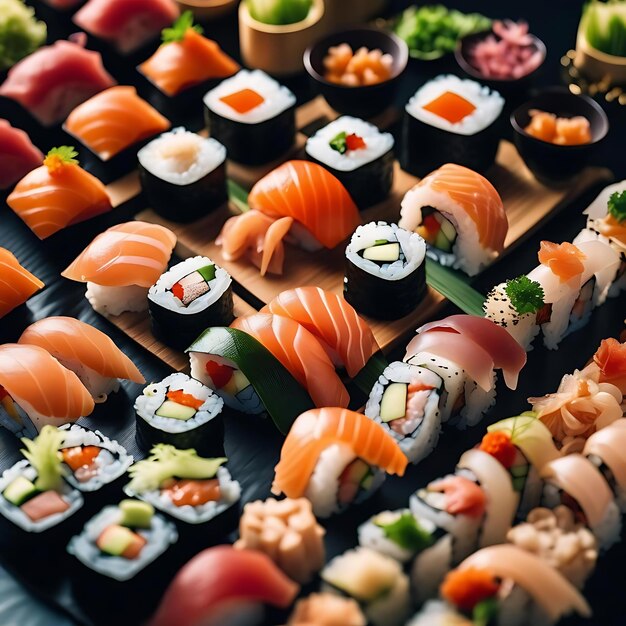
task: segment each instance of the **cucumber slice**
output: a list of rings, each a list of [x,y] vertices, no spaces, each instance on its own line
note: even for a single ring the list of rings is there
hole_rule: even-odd
[[[17,476],[6,488],[3,493],[4,498],[12,504],[16,506],[21,506],[26,501],[36,494],[38,491],[34,484],[29,480],[22,476]]]
[[[386,244],[373,246],[365,249],[363,253],[363,258],[369,260],[383,262],[388,262],[390,263],[398,260],[400,253],[400,247],[399,243],[388,243]]]
[[[206,282],[211,282],[210,281],[215,279],[216,273],[215,265],[207,265],[198,269],[197,271],[202,277]]]
[[[440,230],[435,239],[433,246],[445,252],[450,252],[452,247],[450,242],[443,232],[443,230]]]
[[[167,399],[157,410],[155,414],[158,416],[185,421],[193,418],[197,411],[192,407],[188,407],[177,403]]]
[[[445,236],[449,241],[453,243],[457,237],[457,233],[455,228],[449,220],[441,215],[441,230]]]
[[[515,465],[510,468],[510,472],[513,477],[526,477],[528,474],[528,465],[525,464],[521,465]]]
[[[186,351],[217,355],[232,361],[253,386],[275,424],[281,433],[286,434],[297,417],[302,413],[315,407],[306,390],[298,383],[287,369],[258,341],[244,332],[236,329],[224,327],[213,327],[204,332]]]
[[[97,547],[103,552],[112,556],[121,556],[132,543],[135,536],[132,531],[125,527],[117,525],[112,525],[105,529],[96,541]]]
[[[150,528],[153,516],[155,512],[153,506],[146,502],[129,499],[124,499],[119,504],[119,508],[122,514],[119,525],[132,528]]]
[[[386,423],[390,422],[396,419],[403,418],[406,413],[406,405],[408,390],[408,385],[404,383],[390,383],[384,391],[381,402],[380,415],[382,421]]]

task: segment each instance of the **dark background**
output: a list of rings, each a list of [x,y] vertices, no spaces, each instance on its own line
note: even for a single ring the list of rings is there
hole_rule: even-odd
[[[383,490],[364,506],[332,520],[328,535],[328,551],[333,554],[356,544],[355,526],[378,510],[405,506],[411,492],[431,479],[451,470],[459,454],[481,438],[485,423],[521,412],[527,408],[525,398],[555,390],[562,375],[584,364],[603,337],[619,335],[626,312],[624,296],[595,311],[588,327],[565,340],[557,353],[538,348],[531,352],[517,392],[499,389],[497,406],[480,426],[462,433],[449,429],[445,431],[435,454],[425,462],[410,469],[405,479],[389,479]],[[0,246],[7,247],[33,272],[46,283],[46,289],[29,301],[29,312],[0,321],[0,342],[15,341],[25,326],[35,319],[56,314],[75,316],[105,330],[136,363],[148,380],[160,379],[168,373],[165,366],[92,311],[84,297],[84,286],[61,279],[59,273],[94,236],[110,225],[130,219],[144,206],[140,198],[106,215],[41,242],[1,202],[0,207]],[[548,55],[539,81],[540,85],[560,84],[562,76],[560,57],[573,46],[582,3],[570,0],[522,1],[497,2],[477,0],[473,2],[454,1],[446,3],[465,11],[479,11],[491,17],[524,18],[530,23],[531,31],[547,43]],[[266,497],[282,440],[269,424],[252,420],[228,422],[226,444],[232,473],[243,484],[243,501]],[[502,262],[482,275],[475,286],[484,291],[497,282],[530,270],[536,263],[539,239],[571,240],[584,224],[581,212],[597,190],[593,190],[543,227]],[[626,552],[619,546],[602,558],[586,592],[596,612],[592,624],[614,626],[626,624],[625,574],[622,564]],[[96,412],[87,422],[118,438],[134,452],[132,400],[141,392],[139,385],[125,385],[124,390]],[[626,177],[623,147],[626,116],[617,104],[605,106],[612,125],[608,138],[595,154],[594,163],[611,168],[618,179]],[[399,103],[403,103],[427,78],[446,71],[458,71],[452,58],[429,63],[411,61],[402,85]],[[14,591],[13,602],[34,619],[20,617],[21,626],[41,623],[51,626],[65,622],[66,616],[45,614],[26,589],[21,587]],[[34,587],[38,594],[45,593],[78,614],[63,578],[64,566],[61,562]],[[207,26],[205,32],[232,54],[237,54],[236,20],[234,16]],[[0,462],[3,468],[17,459],[19,445],[4,433],[0,433]],[[6,558],[5,565],[25,582],[34,581],[34,572]],[[310,96],[308,82],[303,79],[289,82],[302,101]],[[0,608],[0,625],[11,626],[18,623],[17,612]],[[390,15],[411,3],[405,1],[391,2]],[[0,571],[0,593],[9,579]],[[455,312],[450,306],[442,315]]]

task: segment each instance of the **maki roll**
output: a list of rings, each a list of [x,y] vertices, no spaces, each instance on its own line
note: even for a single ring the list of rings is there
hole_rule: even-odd
[[[580,454],[569,454],[546,464],[540,473],[544,483],[541,505],[550,508],[554,508],[562,504],[572,509],[576,516],[589,528],[596,538],[601,551],[605,551],[620,540],[622,524],[620,511],[616,504],[610,487],[602,473],[595,464]]]
[[[75,424],[66,424],[58,429],[62,436],[59,449],[66,470],[64,474],[66,480],[75,488],[82,492],[93,492],[112,485],[123,475],[133,462],[133,457],[117,442],[106,437],[98,430],[94,431]]]
[[[182,350],[186,348],[208,327],[229,325],[233,319],[232,279],[226,271],[208,258],[197,256],[177,264],[163,274],[148,292],[148,304],[152,325],[152,333],[163,343]]]
[[[409,578],[403,573],[401,565],[395,560],[365,547],[358,547],[333,558],[321,572],[322,591],[331,592],[354,599],[359,603],[369,623],[373,626],[401,626],[409,616],[411,608]]]
[[[296,97],[291,91],[260,70],[242,70],[234,76],[225,80],[204,96],[205,112],[210,135],[225,146],[230,159],[248,165],[261,165],[276,160],[292,147],[295,137],[295,111]]]
[[[378,424],[361,414],[342,408],[311,409],[296,419],[283,444],[280,460],[276,467],[272,490],[276,496],[282,493],[291,498],[305,497],[312,502],[314,513],[319,517],[326,517],[345,510],[351,505],[362,502],[378,489],[384,480],[386,473],[403,475],[408,461],[393,438]]]
[[[153,608],[166,586],[168,579],[173,573],[171,563],[175,563],[172,545],[178,541],[178,534],[174,524],[155,512],[150,504],[136,500],[123,500],[117,505],[106,506],[86,523],[82,531],[70,539],[66,552],[75,557],[72,580],[78,600],[88,612],[99,612],[105,610],[109,619],[121,619],[124,624],[140,623]],[[111,604],[111,597],[115,597],[119,600]]]
[[[482,622],[502,626],[552,626],[571,613],[577,612],[583,617],[591,617],[591,609],[584,598],[573,585],[548,563],[539,557],[513,545],[499,545],[480,550],[463,561],[458,568],[447,575],[440,589],[442,598],[453,607],[470,617],[479,615]],[[473,618],[470,623],[476,623]]]
[[[328,169],[344,186],[360,209],[364,209],[383,201],[389,194],[392,188],[394,171],[393,136],[389,133],[383,133],[375,126],[358,118],[342,116],[316,132],[306,143],[305,150],[308,157]]]
[[[181,449],[194,448],[200,454],[218,454],[223,453],[224,426],[222,416],[223,400],[210,389],[198,381],[182,373],[175,373],[156,383],[147,386],[135,402],[136,420],[136,439],[141,448],[148,451],[157,443],[165,443]]]
[[[145,97],[158,109],[165,113],[168,118],[173,120],[191,116],[192,127],[195,131],[202,126],[202,98],[208,89],[215,87],[219,81],[236,73],[241,68],[235,61],[222,51],[218,43],[202,36],[202,26],[193,23],[193,13],[185,10],[172,26],[163,29],[161,35],[162,43],[153,55],[136,67],[141,76],[145,78]]]
[[[204,138],[183,128],[177,128],[151,141],[138,152],[139,172],[141,185],[154,211],[159,215],[171,221],[184,223],[193,221],[207,215],[221,206],[227,201],[226,175],[226,148],[213,138]]]
[[[128,472],[132,480],[124,488],[125,494],[148,503],[174,519],[181,533],[182,549],[193,547],[205,546],[228,534],[237,524],[239,513],[237,505],[241,492],[240,485],[223,465],[227,458],[202,458],[193,449],[179,450],[170,445],[158,444],[152,448],[148,457],[134,464]]]
[[[403,148],[402,157],[403,169],[417,176],[422,176],[448,162],[450,155],[454,155],[455,163],[483,173],[494,163],[501,134],[500,122],[504,101],[500,94],[472,80],[462,79],[452,75],[441,75],[423,85],[409,101],[405,108],[403,127]]]
[[[407,623],[407,626],[475,626],[474,620],[466,617],[446,602],[438,600],[429,600],[415,617],[411,621]]]
[[[295,626],[307,624],[316,624],[316,626],[367,626],[367,621],[356,601],[351,598],[344,597],[330,593],[313,593],[305,598],[298,600],[286,626]]]
[[[45,426],[39,436],[32,440],[22,439],[26,449],[22,451],[26,458],[4,471],[0,480],[0,513],[3,519],[11,524],[4,524],[2,535],[5,550],[27,546],[32,549],[35,544],[35,535],[42,534],[42,539],[36,543],[42,550],[52,551],[67,540],[73,529],[73,516],[83,505],[84,501],[80,492],[63,480],[65,471],[58,452],[63,438],[62,432],[51,426]]]
[[[427,255],[443,265],[459,269],[471,276],[476,275],[502,253],[508,229],[508,221],[500,195],[488,180],[476,172],[456,164],[447,163],[424,178],[406,193],[402,201],[399,226],[422,236],[428,245]]]
[[[365,408],[365,415],[380,424],[396,441],[411,463],[417,463],[431,454],[437,444],[441,428],[441,414],[438,406],[442,403],[443,381],[439,376],[430,370],[402,362],[394,362],[385,369],[372,389]]]
[[[395,224],[389,224],[383,221],[370,223],[357,227],[346,249],[346,274],[344,280],[344,297],[359,312],[380,319],[398,319],[414,311],[420,304],[426,292],[425,256],[426,246],[421,236],[403,229]]]
[[[497,285],[487,294],[483,309],[486,318],[506,329],[509,333],[527,352],[532,350],[532,342],[539,332],[538,313],[545,307],[543,286],[539,283],[525,276],[521,276]]]

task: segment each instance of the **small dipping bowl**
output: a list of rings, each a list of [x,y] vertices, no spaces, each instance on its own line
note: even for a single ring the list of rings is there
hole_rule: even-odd
[[[529,169],[540,182],[550,186],[562,184],[574,177],[583,170],[597,146],[607,135],[609,128],[609,121],[602,107],[591,98],[584,95],[575,95],[565,88],[558,88],[547,89],[514,110],[510,117],[514,133],[514,142],[520,155]],[[565,117],[583,116],[590,122],[591,142],[587,144],[575,145],[563,145],[555,144],[536,138],[525,131],[531,119],[529,111],[535,109]]]
[[[521,103],[527,95],[536,77],[540,71],[545,61],[547,52],[545,44],[537,37],[531,34],[529,35],[532,40],[532,47],[541,53],[541,63],[532,71],[518,78],[503,78],[487,77],[470,63],[470,52],[474,46],[492,34],[498,41],[500,38],[491,29],[468,35],[460,39],[455,50],[455,58],[459,66],[467,75],[481,83],[499,92],[505,99],[510,106]]]
[[[400,77],[407,65],[409,55],[406,43],[394,34],[375,28],[359,28],[339,31],[325,37],[310,46],[304,53],[304,65],[318,92],[322,94],[330,106],[339,113],[364,118],[371,117],[381,112],[393,103]],[[364,46],[369,50],[380,49],[383,54],[390,54],[393,60],[390,79],[374,85],[351,87],[330,82],[325,77],[325,70],[323,62],[330,48],[346,42],[355,51]]]

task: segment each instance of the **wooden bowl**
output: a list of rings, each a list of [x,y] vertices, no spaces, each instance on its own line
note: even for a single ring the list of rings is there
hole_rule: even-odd
[[[180,7],[181,11],[190,10],[194,13],[195,17],[201,20],[207,20],[216,19],[223,16],[234,10],[237,4],[238,0],[176,0]]]
[[[607,54],[596,49],[591,46],[582,32],[579,31],[577,38],[576,49],[576,56],[574,60],[574,65],[586,79],[592,82],[606,82],[610,85],[626,85],[626,57],[621,57]]]
[[[303,59],[304,52],[310,44],[325,33],[326,24],[323,20],[325,8],[324,0],[313,0],[313,5],[307,17],[303,20],[294,24],[282,25],[271,25],[259,22],[252,17],[245,2],[241,2],[239,9],[239,31],[241,58],[248,67],[261,70],[277,76],[286,76],[298,74],[304,70]]]
[[[389,3],[388,0],[325,0],[325,21],[328,27],[329,31],[350,25],[359,25],[383,13]]]

